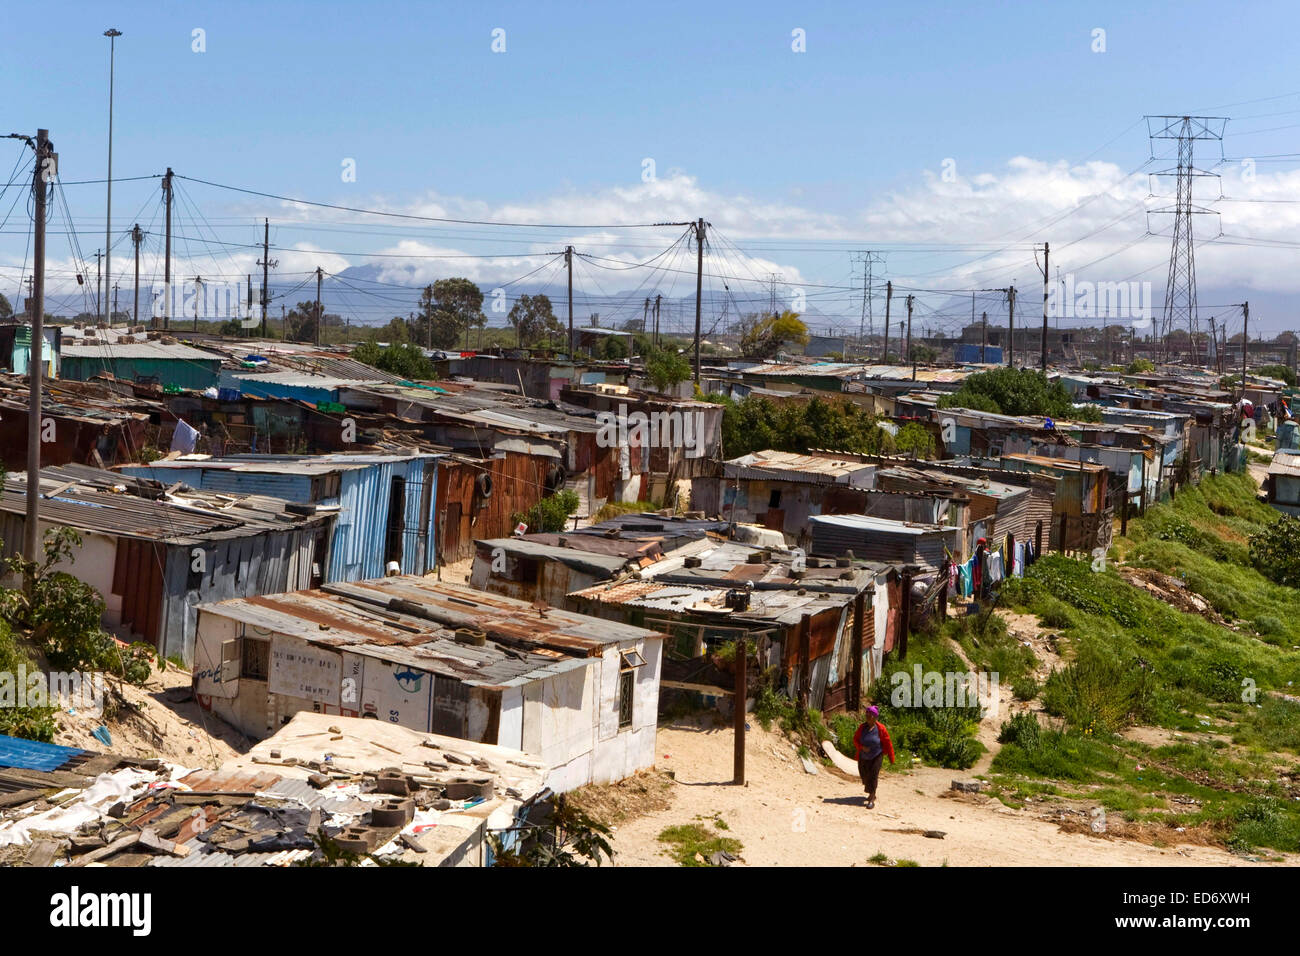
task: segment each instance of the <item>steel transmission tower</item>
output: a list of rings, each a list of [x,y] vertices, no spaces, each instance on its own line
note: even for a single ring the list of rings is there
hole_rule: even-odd
[[[851,253],[853,265],[862,267],[863,292],[858,340],[859,348],[864,354],[869,347],[869,343],[874,334],[873,293],[874,264],[884,264],[883,255],[872,251],[864,250]]]
[[[1193,164],[1193,147],[1197,140],[1222,141],[1227,118],[1198,116],[1147,116],[1149,136],[1153,143],[1152,152],[1154,157],[1156,140],[1177,140],[1177,164],[1174,169],[1155,172],[1153,176],[1176,176],[1175,206],[1149,210],[1149,214],[1173,214],[1174,220],[1165,299],[1158,332],[1158,346],[1163,354],[1169,335],[1182,327],[1187,329],[1192,355],[1196,353],[1195,340],[1199,332],[1198,323],[1192,216],[1199,214],[1217,214],[1212,210],[1193,205],[1193,179],[1218,176],[1198,169]]]

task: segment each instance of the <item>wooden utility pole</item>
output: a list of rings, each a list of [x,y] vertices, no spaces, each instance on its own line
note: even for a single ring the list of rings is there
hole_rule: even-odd
[[[46,232],[47,182],[57,174],[57,157],[49,140],[47,130],[39,129],[36,136],[34,174],[33,277],[31,305],[28,309],[31,327],[31,347],[28,365],[29,393],[26,493],[26,510],[24,530],[24,559],[35,564],[40,553],[39,514],[40,490],[40,440],[42,409],[42,384],[44,353],[44,335]],[[28,586],[34,583],[34,579],[29,579]]]
[[[982,312],[982,330],[981,353],[981,364],[986,364],[986,354],[988,333],[987,316],[987,311]]]
[[[173,171],[169,166],[161,183],[165,198],[165,243],[163,329],[169,329],[171,294],[171,251],[172,239]]]
[[[1008,367],[1014,367],[1014,312],[1016,291],[1014,286],[1009,286],[1007,291],[1008,295],[1008,344],[1007,363]]]
[[[737,651],[735,660],[734,718],[734,733],[733,784],[741,786],[745,786],[745,751],[748,641],[743,637],[737,641]]]
[[[139,253],[144,234],[137,222],[132,228],[131,235],[134,248],[134,301],[132,317],[132,323],[138,323],[139,319],[138,309],[139,305]]]
[[[1041,342],[1041,371],[1045,376],[1047,368],[1048,336],[1048,310],[1049,244],[1045,242],[1044,247],[1043,280],[1043,320]]]
[[[697,220],[695,229],[697,250],[697,281],[695,311],[694,360],[694,381],[698,385],[700,378],[700,349],[701,327],[702,294],[703,255],[706,232],[706,224],[702,217]]]
[[[911,361],[912,369],[912,379],[916,380],[916,363],[912,345],[912,320],[914,299],[914,295],[910,294],[906,297],[907,317],[907,321],[906,344],[904,356],[904,362]]]
[[[882,364],[888,362],[889,329],[890,329],[890,313],[892,298],[892,280],[888,280],[886,286],[886,305],[885,328],[882,358],[881,357]]]
[[[1247,301],[1242,304],[1243,314],[1242,368],[1242,398],[1244,399],[1246,390],[1247,378],[1248,346],[1249,339],[1248,334],[1249,310],[1249,303]]]
[[[194,323],[193,327],[194,331],[198,331],[198,327],[200,304],[203,293],[202,289],[203,283],[201,276],[196,275],[194,278],[196,292],[195,299],[195,304]]]
[[[316,270],[316,287],[314,340],[316,345],[320,345],[321,341],[321,328],[323,317],[321,299],[321,289],[323,276],[323,272],[322,268],[318,266]]]
[[[567,271],[568,323],[568,346],[569,358],[571,362],[576,360],[575,351],[573,308],[573,246],[566,246],[565,253],[565,259]]]
[[[662,296],[658,293],[655,298],[653,309],[654,325],[654,336],[653,341],[656,348],[660,347],[661,343],[660,322],[661,301]]]
[[[259,263],[263,268],[263,281],[260,298],[262,309],[261,337],[267,337],[267,325],[270,299],[269,292],[269,269],[273,264],[269,258],[269,218],[264,218],[264,230],[263,257]]]

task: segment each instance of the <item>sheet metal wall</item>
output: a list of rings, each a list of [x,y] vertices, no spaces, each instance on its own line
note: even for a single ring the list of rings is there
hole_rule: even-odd
[[[401,569],[403,573],[424,574],[433,567],[436,539],[436,513],[432,505],[437,493],[437,467],[425,467],[426,459],[418,458],[412,460],[377,463],[369,467],[344,471],[341,476],[340,509],[332,538],[326,577],[327,582],[353,581],[384,576],[392,480],[396,475],[406,479]],[[421,521],[421,506],[425,481],[434,483],[429,496],[430,505],[426,523]]]

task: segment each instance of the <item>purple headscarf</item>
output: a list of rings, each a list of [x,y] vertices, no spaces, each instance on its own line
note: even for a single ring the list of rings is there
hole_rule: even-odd
[[[870,705],[866,710],[866,712],[874,716],[878,716],[878,709],[875,705]]]

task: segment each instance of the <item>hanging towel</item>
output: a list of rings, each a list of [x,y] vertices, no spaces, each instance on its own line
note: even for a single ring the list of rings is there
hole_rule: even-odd
[[[955,591],[958,584],[958,564],[950,562],[948,568],[948,586],[950,591]]]
[[[972,560],[963,564],[958,568],[959,576],[959,593],[964,597],[969,597],[973,593],[972,576]]]
[[[1025,545],[1022,543],[1016,543],[1014,547],[1013,568],[1012,572],[1015,577],[1022,577],[1024,573],[1025,563]]]

